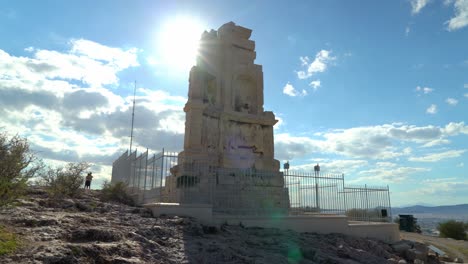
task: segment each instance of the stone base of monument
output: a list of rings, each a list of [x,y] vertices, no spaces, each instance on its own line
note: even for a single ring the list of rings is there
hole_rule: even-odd
[[[213,219],[212,208],[211,204],[190,204],[168,203],[150,203],[142,206],[151,210],[154,217],[158,217],[163,215],[172,216],[180,216],[193,217],[197,219],[201,223],[205,225],[213,225]]]
[[[312,214],[306,215],[259,215],[255,216],[243,215],[233,215],[213,214],[211,204],[189,204],[167,203],[150,203],[143,206],[152,211],[154,217],[158,217],[162,215],[175,216],[186,216],[196,218],[201,224],[219,226],[224,224],[233,225],[240,225],[247,227],[277,228],[284,230],[292,230],[298,232],[308,232],[325,234],[338,233],[349,235],[376,239],[390,243],[400,240],[398,226],[397,224],[376,222],[366,222],[348,221],[347,216],[335,215]]]

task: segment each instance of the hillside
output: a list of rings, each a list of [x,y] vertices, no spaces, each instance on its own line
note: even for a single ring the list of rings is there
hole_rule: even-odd
[[[466,216],[468,219],[468,204],[459,204],[461,205],[438,206],[423,206],[419,205],[407,207],[398,208],[392,208],[393,215],[402,214],[429,214],[438,215],[461,216]]]
[[[0,224],[18,235],[22,246],[12,254],[0,256],[0,263],[270,263],[397,263],[405,258],[413,259],[417,257],[406,243],[391,246],[375,240],[351,237],[338,234],[323,235],[312,233],[299,233],[274,229],[252,228],[245,228],[241,226],[224,226],[219,228],[202,226],[193,219],[177,217],[167,217],[153,218],[146,209],[99,201],[99,191],[90,191],[83,194],[81,198],[56,201],[48,198],[48,194],[40,189],[33,189],[26,198],[19,200],[17,207],[0,210]],[[410,247],[424,252],[422,245],[413,243]],[[425,263],[439,263],[436,259],[428,258]]]
[[[438,248],[443,251],[454,259],[456,258],[465,260],[468,260],[468,241],[449,239],[451,238],[444,238],[422,235],[423,234],[405,232],[401,232],[401,237],[408,240],[415,241],[428,245],[432,245]]]

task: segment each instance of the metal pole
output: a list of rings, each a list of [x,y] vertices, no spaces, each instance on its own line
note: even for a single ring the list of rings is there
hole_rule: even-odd
[[[134,167],[134,171],[132,181],[133,192],[135,190],[135,186],[136,172],[136,164],[137,154],[137,150],[135,150],[135,154]]]
[[[147,177],[148,161],[148,147],[147,149],[146,155],[145,170],[145,176],[144,180],[143,193],[143,202],[142,200],[143,204],[145,200],[146,186]]]
[[[152,166],[152,176],[151,176],[152,178],[151,183],[152,189],[154,189],[154,185],[155,169],[155,163],[156,159],[155,158],[155,154],[153,154],[152,163],[153,163]]]
[[[345,214],[346,214],[347,208],[347,202],[346,195],[347,195],[345,191],[344,178],[344,174],[342,174],[342,180],[341,178],[343,190],[343,209]]]
[[[130,145],[130,152],[131,154],[132,147],[133,135],[134,123],[134,119],[135,103],[136,87],[136,80],[134,83],[134,94],[133,99],[132,116],[131,128]]]
[[[389,187],[389,185],[387,185],[387,189],[388,205],[388,210],[389,210],[388,214],[390,218],[390,223],[392,220],[392,216],[393,218],[391,207]]]
[[[316,207],[319,213],[320,213],[319,199],[318,188],[318,178],[319,172],[316,172],[315,175],[315,186],[316,202]]]
[[[160,188],[162,188],[162,180],[163,176],[164,164],[164,147],[162,150],[161,162],[161,166],[160,181]]]
[[[367,184],[365,184],[365,190],[366,206],[366,213],[365,213],[367,217],[368,222],[369,220],[369,212],[368,197],[368,193]]]

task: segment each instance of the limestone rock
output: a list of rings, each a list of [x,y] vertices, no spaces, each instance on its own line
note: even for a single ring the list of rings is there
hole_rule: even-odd
[[[400,241],[398,242],[391,245],[391,246],[398,254],[402,254],[411,248],[410,244],[409,246],[405,241]]]
[[[393,248],[382,242],[369,239],[346,236],[341,234],[330,234],[300,233],[264,228],[248,228],[225,225],[215,228],[205,227],[193,219],[182,217],[162,217],[156,218],[146,217],[144,209],[117,204],[100,202],[97,191],[92,191],[84,198],[75,198],[72,202],[88,205],[96,205],[96,209],[90,212],[57,207],[55,203],[44,201],[48,198],[39,195],[29,194],[29,202],[14,208],[0,208],[0,222],[18,235],[22,242],[22,247],[13,254],[0,256],[0,263],[73,263],[229,263],[337,263],[341,264],[368,263],[407,263],[402,255],[398,254]],[[107,208],[105,212],[100,212],[100,207]],[[414,250],[418,249],[419,245],[414,244]],[[435,260],[427,263],[439,263]],[[36,219],[37,223],[30,220]]]

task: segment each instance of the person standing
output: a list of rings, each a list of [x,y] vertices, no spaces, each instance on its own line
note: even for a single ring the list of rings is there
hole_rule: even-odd
[[[90,189],[91,182],[93,177],[91,172],[89,172],[85,179],[85,189]]]

